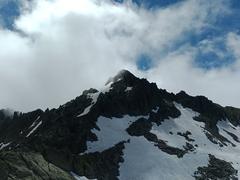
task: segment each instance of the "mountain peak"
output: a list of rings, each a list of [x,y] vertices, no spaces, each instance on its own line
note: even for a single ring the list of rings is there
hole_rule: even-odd
[[[135,80],[138,79],[137,77],[133,75],[130,71],[123,69],[124,70],[120,70],[114,77],[109,78],[109,79],[105,85],[107,85],[111,83],[115,83],[122,80],[128,83],[131,82],[137,81]]]
[[[60,179],[64,180],[83,179],[113,180],[140,179],[145,180],[154,179],[176,179],[180,177],[187,180],[194,179],[238,179],[240,166],[239,150],[240,146],[240,110],[232,107],[223,107],[202,96],[189,96],[184,90],[177,94],[169,93],[165,90],[159,89],[155,83],[149,82],[145,79],[136,77],[130,72],[126,70],[121,70],[107,82],[107,86],[100,90],[92,89],[87,90],[80,96],[57,109],[43,111],[39,110],[27,113],[21,113],[11,119],[5,117],[6,112],[0,109],[0,169],[1,179],[6,180],[13,176],[19,179],[33,179],[41,175],[42,179]]]

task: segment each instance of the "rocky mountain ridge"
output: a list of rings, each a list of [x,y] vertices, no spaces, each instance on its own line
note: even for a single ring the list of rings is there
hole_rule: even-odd
[[[43,111],[39,110],[27,113],[15,113],[11,116],[7,116],[4,112],[0,110],[0,176],[3,180],[8,179],[86,179],[108,180],[123,179],[121,180],[134,179],[146,180],[155,179],[231,179],[238,179],[240,167],[240,139],[240,109],[232,107],[223,107],[202,96],[191,97],[183,91],[177,94],[169,93],[165,90],[159,89],[155,83],[150,83],[145,79],[139,79],[127,70],[123,70],[108,81],[102,90],[91,89],[84,91],[82,95],[56,109]]]

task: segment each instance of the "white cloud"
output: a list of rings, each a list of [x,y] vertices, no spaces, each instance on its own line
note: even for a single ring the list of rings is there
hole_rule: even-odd
[[[235,65],[237,70],[238,70],[239,67],[240,69],[240,35],[237,34],[233,32],[230,32],[227,37],[226,43],[227,45],[230,50],[231,52],[232,50],[234,57],[235,55],[236,61]]]
[[[160,62],[160,63],[156,68],[149,71],[147,77],[152,81],[157,82],[158,86],[165,88],[168,90],[176,93],[182,90],[184,90],[192,95],[204,95],[206,96],[215,102],[219,103],[222,105],[229,105],[233,106],[240,107],[239,100],[240,96],[239,92],[240,88],[239,84],[237,83],[240,76],[240,72],[235,70],[235,65],[227,68],[221,68],[209,70],[205,70],[193,67],[192,65],[197,49],[188,47],[190,48],[185,48],[183,52],[182,51],[178,52],[170,53],[164,62]]]
[[[22,34],[4,30],[0,30],[0,46],[4,48],[0,53],[0,78],[1,82],[0,97],[0,108],[8,107],[25,111],[37,108],[55,107],[81,94],[82,90],[92,87],[100,88],[107,79],[121,69],[126,68],[141,76],[145,76],[158,82],[159,86],[174,91],[184,89],[193,94],[198,93],[207,95],[218,102],[240,106],[235,101],[234,94],[228,94],[228,88],[222,88],[221,81],[225,80],[234,91],[240,88],[228,79],[234,77],[231,70],[217,70],[206,73],[192,66],[195,50],[194,48],[187,46],[165,55],[168,50],[191,32],[198,33],[211,24],[219,14],[226,10],[221,1],[207,1],[189,0],[166,8],[155,10],[146,10],[135,6],[128,1],[121,5],[112,3],[108,0],[35,0],[32,6],[26,5],[23,9],[22,15],[16,21],[16,27]],[[147,73],[139,72],[135,66],[136,57],[141,53],[147,53],[154,58],[156,67]],[[208,86],[214,84],[218,89]],[[223,94],[226,100],[220,99]]]

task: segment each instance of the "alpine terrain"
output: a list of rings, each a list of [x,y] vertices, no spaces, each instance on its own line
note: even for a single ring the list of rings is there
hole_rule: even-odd
[[[137,78],[127,70],[122,70],[114,77],[110,79],[101,90],[92,89],[86,90],[77,98],[55,109],[43,111],[39,109],[32,112],[25,113],[17,112],[12,113],[7,110],[0,110],[0,180],[7,180],[85,180],[89,179],[100,180],[208,180],[237,180],[240,176],[240,109],[232,107],[223,107],[202,96],[193,97],[182,91],[176,94],[170,93],[163,89],[159,89],[155,83],[151,83],[144,79]]]

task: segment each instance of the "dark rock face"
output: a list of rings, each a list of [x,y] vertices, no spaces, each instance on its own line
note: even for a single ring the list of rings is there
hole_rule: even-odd
[[[236,108],[228,107],[223,107],[215,103],[203,96],[199,96],[193,97],[188,95],[183,91],[179,92],[181,93],[176,94],[176,95],[173,99],[177,102],[181,104],[185,107],[189,108],[201,114],[200,115],[195,117],[194,116],[194,120],[202,122],[206,123],[205,124],[206,135],[209,140],[216,144],[219,144],[219,146],[226,146],[226,142],[231,143],[233,147],[235,145],[227,139],[221,135],[219,133],[217,126],[217,122],[221,120],[229,120],[232,124],[236,125],[240,125],[240,110]],[[216,139],[221,142],[220,143],[216,143],[218,142],[214,140]]]
[[[212,131],[217,131],[216,127],[216,123],[220,120],[224,120],[227,119],[231,122],[236,125],[240,124],[239,120],[240,114],[240,110],[236,108],[226,107],[225,108],[215,103],[214,103],[205,97],[203,96],[199,96],[193,97],[188,95],[183,91],[182,91],[176,95],[174,99],[185,107],[190,108],[195,111],[200,113],[200,116],[195,119],[199,121],[205,122],[206,128],[206,129],[210,129]]]
[[[158,90],[156,84],[150,83],[146,81],[148,80],[143,79],[139,79],[134,76],[130,76],[130,79],[126,79],[124,78],[117,81],[113,84],[111,84],[111,89],[108,93],[100,95],[98,99],[97,105],[101,114],[102,115],[108,117],[120,117],[125,114],[134,115],[134,116],[139,115],[145,115],[149,113],[150,109],[152,109],[158,105],[160,101],[158,95],[157,96]],[[132,91],[126,92],[127,87],[132,87]]]
[[[131,124],[126,130],[131,136],[143,136],[148,133],[149,133],[150,129],[151,131],[152,126],[151,122],[147,119],[143,118],[141,118]]]
[[[187,131],[184,133],[178,132],[177,135],[182,136],[188,141],[191,142],[196,141],[188,136],[192,134],[190,131]]]
[[[21,135],[21,131],[27,130],[27,127],[30,127],[32,123],[36,120],[38,116],[39,116],[44,112],[41,110],[37,110],[32,112],[26,113],[14,113],[14,114],[11,118],[9,117],[5,117],[7,118],[3,119],[0,125],[0,142],[12,142],[16,141],[20,142],[24,141],[25,137],[22,133]]]
[[[87,141],[97,141],[97,136],[91,130],[94,128],[98,128],[96,124],[99,116],[110,117],[122,117],[126,114],[132,116],[148,116],[148,119],[141,118],[130,125],[126,130],[130,136],[142,136],[164,152],[182,158],[186,153],[196,150],[192,144],[194,140],[190,138],[191,132],[177,133],[188,141],[182,149],[173,147],[150,132],[153,123],[160,125],[164,120],[171,121],[171,118],[178,118],[182,113],[175,107],[176,102],[201,114],[194,119],[205,123],[206,136],[213,140],[218,139],[223,146],[230,141],[219,134],[216,124],[220,120],[228,118],[234,125],[239,125],[240,114],[240,110],[232,107],[223,107],[213,102],[202,96],[192,97],[183,92],[177,94],[169,93],[165,90],[159,89],[155,83],[150,83],[145,79],[140,79],[136,77],[128,71],[123,70],[116,76],[110,79],[108,83],[110,90],[106,92],[100,92],[95,89],[91,89],[84,91],[82,95],[56,109],[46,110],[47,111],[38,110],[27,113],[16,113],[10,118],[0,111],[0,143],[11,143],[0,151],[0,168],[0,177],[17,177],[14,179],[58,179],[61,174],[63,179],[69,179],[73,178],[68,173],[72,171],[79,175],[102,180],[115,180],[119,174],[119,165],[123,160],[122,156],[125,142],[120,142],[114,146],[102,152],[83,154],[87,149]],[[97,101],[93,104],[92,94],[98,95]],[[79,116],[89,107],[90,111],[83,116]],[[227,133],[236,141],[239,141],[231,132]],[[13,172],[13,169],[18,169],[18,167],[22,167],[21,169]],[[45,167],[50,164],[51,168]],[[18,162],[16,164],[12,163],[14,161]],[[39,127],[35,128],[38,123]],[[28,167],[30,163],[32,167]]]
[[[182,158],[187,152],[186,150],[174,147],[167,145],[168,144],[164,141],[160,139],[158,139],[156,135],[149,132],[144,135],[144,136],[148,141],[153,142],[154,142],[154,145],[160,149],[162,151],[170,155],[175,155],[179,158]]]
[[[96,179],[100,180],[118,180],[117,176],[119,176],[119,163],[124,161],[123,160],[122,156],[123,156],[124,143],[126,142],[121,142],[113,147],[100,153],[99,152],[86,154],[81,156],[77,156],[73,162],[73,166],[74,172],[92,179],[98,178]]]
[[[240,109],[228,106],[224,108],[227,118],[231,120],[230,121],[236,126],[237,125],[239,125],[240,121]]]
[[[196,180],[204,180],[208,179],[217,180],[237,180],[237,173],[238,171],[234,169],[230,163],[223,160],[218,159],[214,156],[210,154],[209,155],[209,162],[208,166],[204,167],[199,167],[197,171],[195,172],[194,176]]]
[[[181,114],[179,110],[177,109],[173,103],[174,102],[170,102],[166,100],[162,101],[160,101],[158,105],[159,108],[156,113],[152,112],[150,113],[150,117],[151,121],[157,123],[155,124],[160,125],[162,121],[163,121],[170,118],[176,118],[180,116]]]

